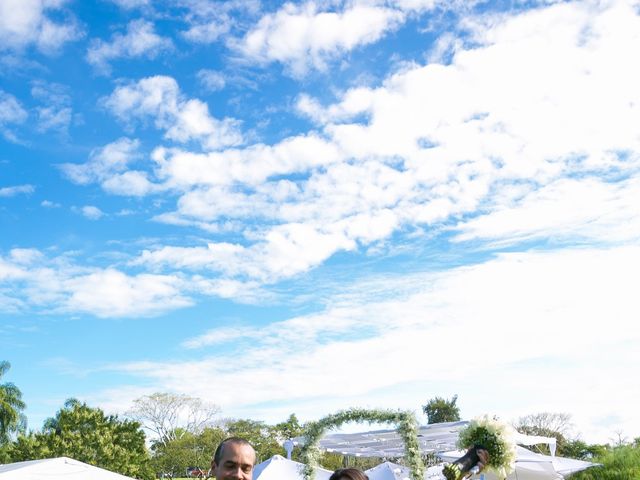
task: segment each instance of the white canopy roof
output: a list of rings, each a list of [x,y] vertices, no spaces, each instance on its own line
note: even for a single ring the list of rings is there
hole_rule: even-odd
[[[562,479],[566,475],[595,466],[596,464],[589,462],[561,457],[544,455],[533,452],[525,448],[517,446],[516,459],[516,470],[506,478],[509,480],[543,480]],[[446,461],[452,461],[462,456],[466,452],[458,451],[451,451],[439,455],[440,458]],[[496,479],[495,475],[488,473],[485,476],[486,480],[492,480]]]
[[[4,465],[0,465],[0,480],[85,480],[89,479],[94,480],[133,480],[132,477],[125,476],[66,457],[57,457],[59,458],[46,459],[20,462]]]
[[[303,476],[301,470],[304,464],[290,460],[278,455],[274,455],[273,457],[255,466],[253,477],[254,480],[302,480]],[[328,480],[333,472],[319,467],[316,471],[316,480]]]
[[[345,455],[369,457],[396,458],[404,456],[404,443],[395,430],[379,430],[362,433],[334,434],[328,435],[321,439],[319,443],[321,448],[327,451],[340,453]],[[422,453],[438,453],[455,450],[459,431],[470,422],[464,421],[425,425],[419,427],[418,436],[420,446]],[[524,445],[532,445],[542,443],[550,444],[551,452],[555,452],[555,438],[547,437],[536,437],[518,434],[517,443]],[[299,444],[304,444],[304,437],[298,437],[293,440]]]
[[[365,471],[370,480],[410,480],[411,477],[409,468],[392,462],[387,461]],[[444,478],[442,474],[442,465],[427,468],[424,476],[425,480],[440,480]]]

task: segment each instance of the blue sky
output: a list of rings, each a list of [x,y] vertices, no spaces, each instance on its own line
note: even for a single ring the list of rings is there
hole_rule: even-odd
[[[637,281],[640,259],[640,69],[633,53],[640,50],[640,8],[637,2],[446,2],[426,0],[272,2],[188,0],[169,2],[146,0],[3,0],[0,7],[0,356],[13,364],[7,378],[23,390],[30,427],[37,428],[71,396],[118,414],[126,411],[137,397],[157,391],[190,394],[221,405],[221,416],[280,421],[294,412],[304,421],[350,406],[419,409],[430,397],[458,395],[464,418],[493,412],[508,420],[542,411],[572,413],[575,433],[590,442],[640,436],[639,383],[631,380],[640,367]]]

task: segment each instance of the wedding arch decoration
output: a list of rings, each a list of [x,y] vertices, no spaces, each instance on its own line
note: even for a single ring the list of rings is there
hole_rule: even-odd
[[[315,480],[315,470],[319,465],[319,461],[321,454],[319,443],[322,436],[330,430],[351,422],[362,423],[388,423],[395,424],[397,432],[404,442],[405,462],[411,473],[411,480],[423,480],[425,469],[421,455],[417,435],[418,429],[416,417],[412,412],[388,410],[352,408],[328,415],[317,421],[308,423],[303,434],[305,443],[301,451],[301,459],[304,464],[303,473],[305,480]]]

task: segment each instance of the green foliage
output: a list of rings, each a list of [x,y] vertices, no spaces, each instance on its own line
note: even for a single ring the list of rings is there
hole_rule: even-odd
[[[257,462],[261,462],[276,454],[282,454],[284,450],[273,433],[273,428],[261,421],[257,421],[248,419],[238,419],[225,422],[225,428],[229,436],[235,436],[243,438],[250,442],[253,446],[256,452]]]
[[[577,439],[575,440],[570,440],[563,443],[557,451],[557,455],[564,457],[590,461],[594,458],[604,455],[607,451],[607,445],[588,444],[583,441]]]
[[[460,420],[460,412],[459,408],[456,404],[458,397],[459,396],[455,395],[449,400],[437,396],[428,401],[428,403],[422,407],[423,411],[428,416],[428,424],[458,421]]]
[[[281,441],[294,438],[303,435],[304,429],[297,418],[295,414],[291,414],[287,420],[283,422],[277,424],[271,427],[271,433],[275,436]]]
[[[603,454],[592,460],[603,465],[596,467],[574,474],[571,478],[573,480],[625,480],[640,479],[640,447],[633,445],[625,445],[609,449]]]
[[[315,422],[311,422],[306,425],[304,434],[305,438],[305,444],[301,453],[301,459],[305,466],[303,473],[306,480],[314,479],[315,473],[314,469],[318,466],[321,453],[318,443],[323,435],[329,430],[339,427],[345,423],[355,422],[360,423],[365,422],[370,423],[392,423],[396,425],[398,433],[404,442],[405,450],[405,461],[411,472],[412,480],[422,480],[425,471],[419,447],[417,435],[417,423],[414,415],[410,412],[383,410],[370,410],[353,408],[348,410],[338,412],[327,416]]]
[[[12,383],[8,382],[0,384],[0,446],[8,442],[12,433],[17,433],[25,430],[26,426],[26,418],[22,413],[26,406],[22,398],[22,392]],[[10,368],[10,363],[7,361],[0,361],[0,380]]]
[[[166,442],[157,442],[152,446],[153,454],[151,461],[153,469],[157,473],[171,473],[174,477],[184,475],[188,467],[195,466],[205,469],[209,468],[213,452],[216,446],[227,436],[226,432],[219,428],[206,428],[198,434],[188,432],[177,432],[176,439]]]
[[[11,461],[20,461],[65,456],[129,476],[146,480],[154,479],[149,456],[145,446],[145,436],[138,422],[120,419],[116,416],[107,416],[99,408],[92,408],[72,398],[66,402],[64,407],[57,412],[56,416],[45,421],[42,432],[32,432],[27,435],[20,435],[10,449]]]

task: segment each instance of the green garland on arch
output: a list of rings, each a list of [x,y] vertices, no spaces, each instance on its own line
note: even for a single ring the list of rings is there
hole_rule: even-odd
[[[305,443],[301,451],[301,459],[304,464],[303,473],[305,480],[315,480],[315,470],[319,465],[319,461],[322,453],[319,447],[319,441],[326,432],[349,422],[364,423],[391,423],[396,425],[396,430],[404,442],[405,450],[405,461],[411,472],[411,480],[423,480],[425,469],[422,459],[417,436],[418,432],[417,422],[414,414],[408,411],[378,410],[352,408],[329,415],[315,422],[311,422],[306,426],[304,434]]]

